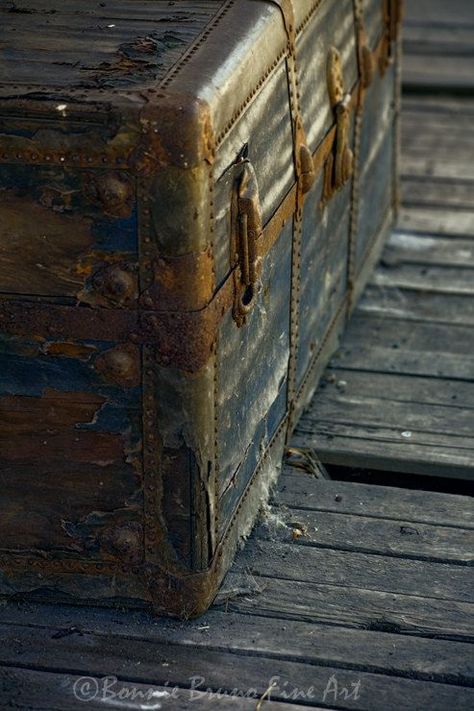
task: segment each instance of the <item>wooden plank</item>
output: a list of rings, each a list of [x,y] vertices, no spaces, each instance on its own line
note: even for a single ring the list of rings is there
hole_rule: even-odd
[[[474,571],[468,567],[424,561],[423,562],[378,555],[316,548],[273,541],[258,540],[252,545],[246,547],[236,561],[234,571],[248,571],[255,576],[276,577],[287,580],[359,588],[389,593],[402,594],[409,590],[411,594],[428,598],[471,602],[474,585]]]
[[[465,92],[471,94],[474,89],[474,74],[472,70],[472,57],[461,58],[457,55],[447,54],[411,54],[406,57],[402,74],[402,81],[404,89],[414,92],[433,91]]]
[[[474,237],[474,210],[469,209],[463,210],[458,209],[454,210],[439,205],[428,208],[417,206],[409,206],[403,205],[400,212],[398,224],[400,230],[415,231],[422,233],[468,237]]]
[[[382,317],[402,319],[406,321],[420,321],[474,326],[474,302],[471,294],[450,294],[443,291],[436,293],[420,289],[406,288],[402,290],[396,287],[392,288],[385,285],[368,284],[357,306],[356,313],[360,315],[373,315]]]
[[[402,175],[407,176],[423,176],[439,178],[452,179],[458,178],[468,180],[474,180],[474,168],[472,163],[460,163],[455,156],[451,155],[444,156],[437,152],[426,151],[420,152],[411,151],[403,153],[400,164],[400,170]]]
[[[461,295],[474,295],[474,274],[471,268],[453,267],[424,266],[419,264],[386,265],[382,262],[371,280],[377,286],[403,289],[417,289],[423,291]]]
[[[57,638],[71,634],[71,628],[82,635],[92,633],[110,637],[145,640],[152,643],[185,645],[205,654],[206,648],[260,657],[277,658],[383,673],[388,672],[394,674],[433,681],[470,685],[474,680],[471,660],[467,657],[465,645],[457,643],[384,633],[301,622],[297,620],[269,620],[266,616],[242,615],[223,610],[222,606],[215,607],[198,620],[184,624],[179,621],[154,619],[145,613],[132,613],[116,610],[75,610],[62,605],[54,609],[45,605],[15,607],[9,604],[9,609],[1,612],[1,621],[10,625],[41,627],[47,628]],[[243,578],[241,586],[252,594],[252,586]],[[361,650],[354,658],[353,649]]]
[[[274,502],[284,506],[315,511],[327,511],[342,514],[358,515],[397,521],[468,528],[474,528],[474,509],[471,498],[452,494],[448,495],[435,492],[390,487],[390,488],[343,481],[320,481],[286,466],[278,484]]]
[[[446,267],[460,266],[466,268],[474,268],[474,240],[467,238],[462,239],[453,237],[445,238],[427,235],[420,235],[410,231],[397,230],[390,235],[383,254],[383,261],[385,265],[411,264],[434,265]]]
[[[322,401],[330,401],[344,405],[349,401],[359,402],[361,397],[368,400],[377,399],[382,408],[385,402],[389,405],[394,402],[412,406],[418,404],[442,408],[448,408],[446,418],[446,431],[450,431],[449,412],[453,415],[456,424],[453,431],[457,431],[457,416],[460,409],[469,422],[474,413],[474,382],[469,383],[431,378],[387,374],[341,369],[332,372],[329,368],[320,390],[319,400],[308,408],[308,417],[316,421],[318,408]],[[459,420],[460,426],[463,420]]]
[[[470,26],[414,23],[406,22],[403,31],[403,53],[410,61],[410,56],[414,54],[429,55],[437,54],[466,57],[472,56],[472,48],[474,44],[474,27]]]
[[[466,210],[470,210],[474,209],[474,197],[473,182],[469,181],[428,178],[420,178],[408,176],[402,176],[401,187],[401,191],[402,201],[405,206],[420,206],[429,207],[442,205],[451,208]]]
[[[351,587],[336,586],[285,580],[270,577],[253,579],[253,593],[243,593],[242,576],[232,572],[227,577],[220,596],[222,603],[227,609],[247,614],[258,614],[280,619],[296,619],[306,623],[317,622],[350,628],[357,628],[401,634],[419,635],[470,642],[474,640],[472,621],[474,606],[464,602],[439,600],[407,594],[388,593]]]
[[[436,683],[331,666],[259,657],[258,662],[254,656],[225,653],[208,649],[196,656],[194,648],[167,644],[149,644],[147,640],[107,639],[100,636],[74,635],[51,641],[48,630],[43,630],[10,626],[1,632],[6,644],[0,653],[3,663],[18,666],[19,654],[23,664],[37,665],[45,644],[54,647],[63,667],[71,674],[85,673],[89,676],[116,674],[124,683],[129,679],[142,684],[153,683],[164,687],[163,678],[172,686],[198,686],[197,676],[203,682],[199,688],[227,694],[237,693],[253,695],[254,701],[267,690],[273,679],[277,685],[272,692],[272,700],[287,701],[290,694],[297,700],[314,705],[335,703],[340,709],[381,709],[409,709],[414,702],[417,708],[432,708],[445,709],[449,704],[460,708],[474,702],[474,690],[450,684]],[[351,684],[358,685],[359,692],[346,699],[328,693],[328,684],[333,676],[340,686],[351,689]]]
[[[391,521],[358,515],[354,516],[328,512],[317,512],[294,508],[282,510],[276,506],[267,512],[265,522],[260,527],[257,534],[259,539],[292,543],[296,531],[299,538],[294,542],[301,545],[310,545],[315,547],[384,555],[414,559],[466,564],[474,562],[474,534],[471,529],[466,529],[419,524],[414,525],[408,521]]]
[[[405,20],[407,25],[411,25],[417,23],[422,24],[424,27],[438,24],[442,26],[458,26],[462,27],[469,23],[474,24],[472,5],[471,0],[452,0],[448,3],[444,0],[411,0],[406,3]]]
[[[445,115],[457,121],[460,118],[474,114],[474,100],[472,96],[460,96],[436,94],[424,96],[423,97],[407,94],[402,97],[402,124],[407,116],[417,114],[424,119],[426,117],[430,118],[436,115],[441,116]],[[427,28],[422,28],[423,33]]]
[[[144,684],[132,681],[115,680],[112,675],[107,679],[101,676],[96,678],[56,672],[47,672],[11,667],[0,667],[0,687],[2,691],[2,705],[6,708],[24,709],[30,711],[101,711],[105,708],[118,710],[143,711],[147,709],[166,709],[171,708],[176,711],[183,711],[187,709],[227,711],[230,706],[237,711],[254,711],[256,704],[255,700],[240,698],[236,695],[232,700],[200,692],[196,690],[192,693],[188,690],[173,686],[160,686],[150,681]],[[270,700],[265,702],[264,711],[303,711],[304,707],[298,704],[282,703]]]
[[[332,367],[354,370],[429,376],[471,382],[474,369],[474,353],[472,347],[473,330],[467,326],[419,322],[415,330],[411,321],[406,322],[400,319],[390,319],[354,314],[341,347],[331,362]]]
[[[321,431],[317,431],[310,439],[311,446],[315,449],[324,464],[385,471],[400,472],[406,475],[413,474],[470,480],[474,479],[473,460],[473,449],[465,450],[449,446],[445,438],[436,446],[425,443],[408,445],[400,440],[400,432],[383,427],[373,428],[351,424],[343,425],[329,423],[321,425]],[[295,437],[295,444],[301,446],[309,437],[305,433],[301,438]],[[415,431],[412,436],[419,438],[423,436]]]
[[[324,463],[366,467],[409,473],[474,478],[474,383],[462,383],[436,378],[421,378],[366,372],[343,369],[334,371],[325,382],[299,424],[293,442],[298,446],[313,446]]]
[[[2,614],[2,622],[8,620],[9,624],[30,627],[25,622],[25,612],[33,627],[45,627],[58,639],[69,634],[91,634],[129,639],[147,640],[151,644],[171,643],[204,650],[209,649],[249,654],[255,657],[263,656],[312,663],[327,663],[331,665],[379,672],[390,671],[402,676],[408,675],[423,679],[469,684],[472,679],[472,667],[464,646],[455,643],[394,635],[291,621],[283,624],[258,615],[249,617],[227,612],[216,606],[198,620],[186,623],[150,618],[147,614],[104,610],[76,610],[63,606],[53,609],[47,606],[35,605],[31,611],[24,609],[10,609],[9,615]],[[361,649],[361,656],[353,657],[354,648]],[[242,590],[246,585],[251,597],[251,587],[243,579]]]

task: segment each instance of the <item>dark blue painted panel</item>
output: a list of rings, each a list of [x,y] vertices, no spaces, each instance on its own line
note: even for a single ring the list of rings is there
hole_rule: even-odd
[[[265,448],[285,414],[286,408],[286,385],[289,351],[289,311],[290,305],[292,224],[290,220],[279,239],[266,258],[262,276],[262,286],[257,303],[246,325],[238,329],[230,313],[225,318],[220,330],[219,353],[218,437],[219,477],[219,489],[221,494],[225,492],[220,504],[221,526],[225,527]]]

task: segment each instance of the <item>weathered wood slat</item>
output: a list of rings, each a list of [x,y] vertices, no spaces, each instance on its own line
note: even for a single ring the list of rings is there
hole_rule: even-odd
[[[0,651],[2,662],[9,665],[9,658],[17,667],[20,654],[24,664],[36,665],[40,662],[39,653],[46,641],[57,649],[64,668],[75,674],[86,672],[88,676],[115,674],[123,681],[129,679],[144,684],[149,683],[191,686],[196,676],[203,679],[201,688],[231,692],[238,689],[257,698],[264,693],[274,679],[278,685],[272,691],[273,700],[286,701],[292,693],[296,700],[308,701],[316,706],[322,703],[348,709],[379,709],[381,702],[385,709],[409,709],[414,702],[418,708],[430,707],[442,709],[451,704],[461,708],[474,701],[474,690],[450,684],[436,683],[339,668],[327,664],[319,665],[275,659],[259,658],[257,663],[253,656],[229,654],[209,649],[197,659],[193,648],[174,644],[151,645],[145,640],[115,639],[111,642],[100,637],[73,635],[51,642],[48,631],[9,626],[4,632],[8,637],[8,651]],[[334,675],[339,685],[349,689],[360,681],[359,692],[346,700],[328,694],[328,684]]]
[[[325,400],[342,401],[364,397],[368,400],[375,398],[381,402],[386,401],[389,406],[392,401],[409,405],[420,404],[424,406],[437,406],[450,408],[455,418],[459,409],[469,417],[469,411],[474,410],[474,383],[469,383],[412,376],[394,375],[351,370],[345,371],[341,369],[336,372],[328,371],[321,390],[321,399]],[[308,411],[316,414],[317,407]]]
[[[296,540],[294,544],[311,545],[317,547],[377,554],[416,559],[465,564],[474,562],[474,535],[472,530],[419,524],[414,525],[407,521],[391,521],[361,516],[342,516],[338,513],[309,511],[295,508],[283,511],[276,507],[269,512],[267,522],[259,528],[258,539],[275,540],[291,543],[295,535],[302,536]]]
[[[413,288],[401,290],[397,287],[379,286],[375,284],[369,284],[357,306],[357,313],[361,315],[371,315],[402,319],[406,321],[415,321],[434,322],[446,324],[474,325],[474,303],[471,294],[450,294],[443,291],[436,293]]]
[[[468,24],[473,24],[472,7],[470,0],[451,0],[450,4],[442,0],[410,0],[406,5],[406,24],[409,25],[417,23],[421,23],[425,26],[434,25],[449,26],[458,26],[462,27]]]
[[[420,375],[459,380],[471,381],[474,370],[474,355],[472,349],[472,329],[468,326],[455,325],[447,326],[443,324],[418,322],[416,330],[410,321],[406,322],[395,318],[389,319],[355,314],[353,318],[342,346],[332,361],[332,367],[372,372],[401,373],[407,375]]]
[[[90,679],[82,676],[57,672],[38,671],[13,667],[0,667],[0,687],[2,691],[2,703],[8,708],[41,711],[81,711],[103,711],[104,708],[121,710],[142,711],[149,709],[171,708],[177,711],[184,711],[191,708],[201,711],[213,710],[226,711],[230,706],[237,711],[254,711],[256,701],[235,696],[230,702],[229,698],[214,696],[196,691],[191,695],[189,690],[171,686],[159,686],[152,681],[142,684],[135,681],[104,680],[102,676]],[[266,711],[302,711],[305,707],[295,704],[267,700],[264,707]]]
[[[428,263],[428,265],[413,264],[391,265],[387,268],[382,264],[374,275],[372,280],[374,284],[384,287],[393,287],[401,289],[418,289],[422,291],[431,291],[462,295],[474,295],[474,273],[472,269],[460,267],[453,268],[432,266]]]
[[[319,481],[287,466],[279,481],[275,500],[279,505],[316,511],[328,511],[342,514],[359,515],[398,521],[470,528],[474,528],[474,509],[471,498],[452,494],[448,495],[429,491],[411,490],[391,487],[389,488],[344,481]]]
[[[253,613],[283,619],[295,619],[307,622],[319,622],[348,628],[352,627],[378,631],[427,636],[472,642],[474,638],[472,623],[473,605],[456,601],[437,600],[406,594],[401,595],[350,587],[322,585],[315,583],[282,580],[268,577],[253,581],[253,593],[242,594],[242,577],[234,572],[227,577],[220,596],[223,605],[232,610],[247,614]]]
[[[474,210],[452,210],[441,205],[428,208],[404,205],[400,211],[399,224],[400,229],[420,232],[426,234],[436,234],[458,236],[465,238],[474,236]]]
[[[383,256],[383,263],[387,265],[410,264],[436,265],[442,267],[458,266],[468,268],[474,268],[474,240],[470,239],[432,237],[403,231],[395,231],[390,237],[385,248]]]
[[[410,445],[396,440],[400,433],[386,428],[371,428],[352,424],[340,425],[329,423],[311,437],[304,435],[301,440],[296,437],[296,445],[309,440],[325,464],[329,464],[367,469],[425,475],[468,480],[474,478],[472,462],[472,448],[466,451],[451,446],[446,438],[442,439],[436,447],[425,445]],[[413,437],[421,436],[415,431]]]
[[[474,383],[453,381],[437,378],[417,377],[342,369],[333,372],[298,425],[295,441],[301,446],[305,443],[314,447],[324,463],[377,468],[391,471],[471,478],[473,474],[474,448]]]
[[[379,555],[321,549],[275,541],[257,540],[254,545],[246,547],[235,564],[234,570],[239,571],[249,570],[255,576],[276,577],[294,581],[353,587],[389,593],[403,594],[406,590],[410,590],[410,594],[436,599],[445,599],[468,602],[472,599],[472,591],[474,587],[474,570],[464,566],[426,562],[421,565],[416,561],[398,559]],[[285,561],[278,567],[274,562]]]
[[[474,89],[474,76],[472,70],[472,57],[468,56],[462,63],[458,55],[447,54],[443,56],[438,54],[411,54],[406,61],[402,79],[404,87],[413,91],[429,90],[434,91],[462,91],[470,94]]]
[[[152,621],[147,614],[92,610],[76,613],[76,633],[91,634],[135,640],[146,640],[151,644],[175,644],[197,649],[201,655],[208,648],[256,657],[256,664],[259,657],[280,658],[314,664],[327,664],[343,668],[357,669],[435,681],[470,685],[474,681],[472,666],[466,654],[466,645],[440,640],[434,641],[413,636],[400,637],[393,634],[316,624],[308,624],[294,620],[279,621],[256,615],[247,616],[225,611],[217,605],[197,621],[187,623],[168,621]],[[71,633],[71,608],[60,606],[54,610],[44,605],[35,605],[27,608],[10,606],[0,614],[1,622],[19,626],[48,628],[58,639]],[[360,649],[360,654],[354,659],[353,648]]]
[[[474,209],[474,183],[468,180],[464,181],[456,179],[448,180],[425,177],[403,176],[401,183],[401,190],[402,200],[405,206],[417,206],[434,207],[442,205],[450,208],[465,209],[469,210]]]

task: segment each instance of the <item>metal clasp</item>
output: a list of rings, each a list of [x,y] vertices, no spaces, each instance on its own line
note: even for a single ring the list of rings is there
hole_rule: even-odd
[[[236,214],[233,243],[234,279],[234,296],[233,317],[239,327],[245,324],[247,317],[254,307],[257,298],[258,284],[261,275],[262,261],[259,251],[259,242],[263,234],[261,209],[257,179],[254,168],[246,158],[242,158],[237,164],[240,173],[236,182]]]
[[[331,47],[329,52],[327,70],[328,91],[336,122],[336,133],[333,148],[327,160],[325,167],[322,203],[326,203],[351,177],[353,172],[353,153],[350,147],[349,135],[350,131],[350,111],[351,95],[345,93],[341,58],[337,48]]]

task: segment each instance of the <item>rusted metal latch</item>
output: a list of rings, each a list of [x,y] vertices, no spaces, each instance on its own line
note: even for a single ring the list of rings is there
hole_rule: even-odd
[[[233,317],[239,327],[245,324],[247,317],[254,307],[257,298],[258,286],[262,268],[262,259],[260,254],[259,245],[263,233],[262,216],[256,172],[244,153],[240,156],[236,165],[238,172],[236,183],[234,213],[237,217],[234,221],[233,256],[234,268],[234,294]]]
[[[383,0],[383,16],[384,36],[383,47],[379,59],[379,69],[383,77],[387,68],[392,62],[394,58],[394,45],[398,38],[403,17],[403,0]]]
[[[353,153],[351,149],[349,140],[351,95],[344,92],[344,84],[341,57],[339,52],[335,47],[331,47],[329,51],[327,69],[327,76],[329,96],[336,120],[336,132],[333,149],[328,157],[325,167],[324,182],[322,202],[324,204],[349,180],[353,172]]]

